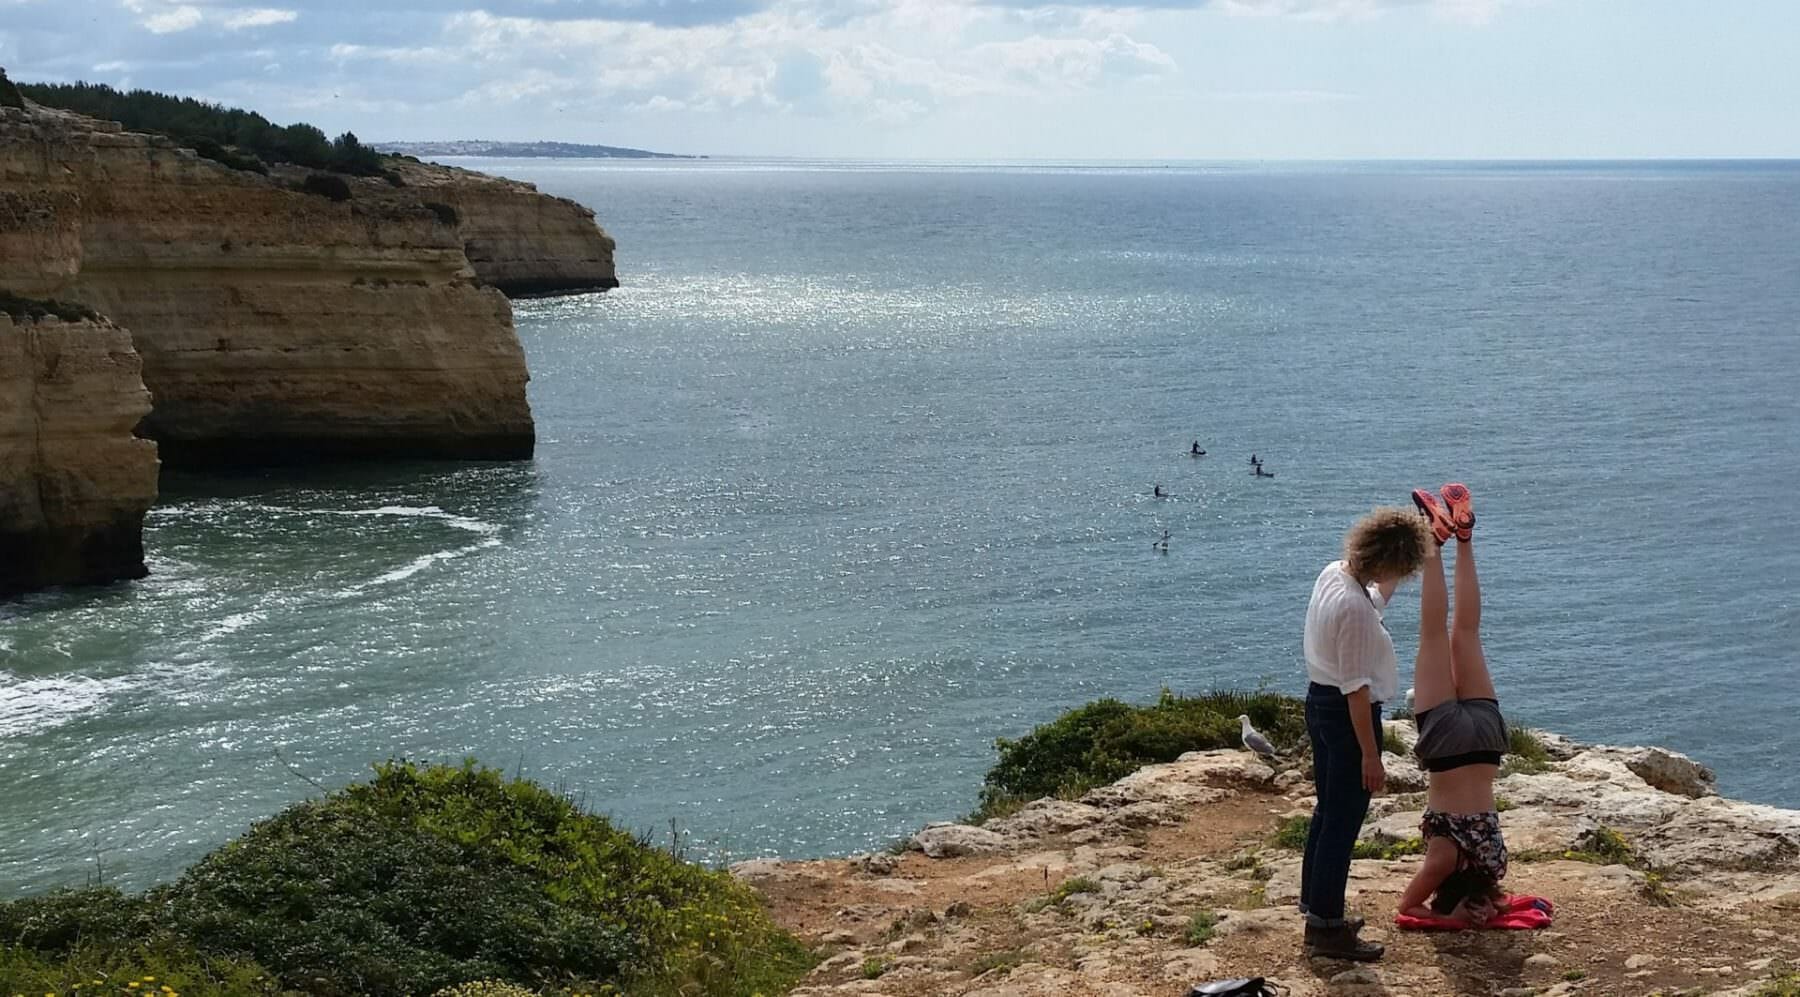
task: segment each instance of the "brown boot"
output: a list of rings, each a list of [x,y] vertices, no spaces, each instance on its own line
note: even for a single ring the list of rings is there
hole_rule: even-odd
[[[1382,945],[1362,940],[1358,935],[1359,927],[1353,927],[1348,924],[1334,927],[1320,927],[1309,924],[1305,930],[1305,953],[1309,957],[1368,962],[1379,960],[1386,952]]]

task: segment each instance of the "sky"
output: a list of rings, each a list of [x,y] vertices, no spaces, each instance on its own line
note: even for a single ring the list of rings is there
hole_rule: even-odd
[[[589,142],[707,155],[1028,160],[1800,157],[1800,3],[1795,0],[987,0],[0,0],[0,64],[16,81],[92,81],[185,94],[376,141],[468,138]]]

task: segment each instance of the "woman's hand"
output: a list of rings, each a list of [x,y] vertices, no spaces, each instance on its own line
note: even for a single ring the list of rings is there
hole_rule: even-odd
[[[1380,795],[1385,789],[1385,769],[1382,761],[1381,754],[1377,753],[1365,753],[1362,758],[1362,784],[1366,791],[1373,795]]]

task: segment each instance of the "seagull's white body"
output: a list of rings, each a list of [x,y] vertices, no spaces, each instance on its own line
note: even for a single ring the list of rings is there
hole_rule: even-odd
[[[1276,756],[1277,752],[1271,742],[1261,733],[1253,727],[1247,715],[1240,715],[1241,738],[1245,747],[1262,756],[1271,758]]]

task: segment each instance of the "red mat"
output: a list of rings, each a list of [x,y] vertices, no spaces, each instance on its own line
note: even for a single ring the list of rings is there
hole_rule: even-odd
[[[1530,930],[1546,928],[1552,923],[1554,905],[1546,898],[1524,895],[1510,895],[1501,902],[1499,912],[1482,925],[1473,925],[1460,920],[1437,916],[1423,917],[1401,913],[1394,918],[1396,926],[1404,930],[1437,931],[1469,930],[1475,928],[1502,930]]]

